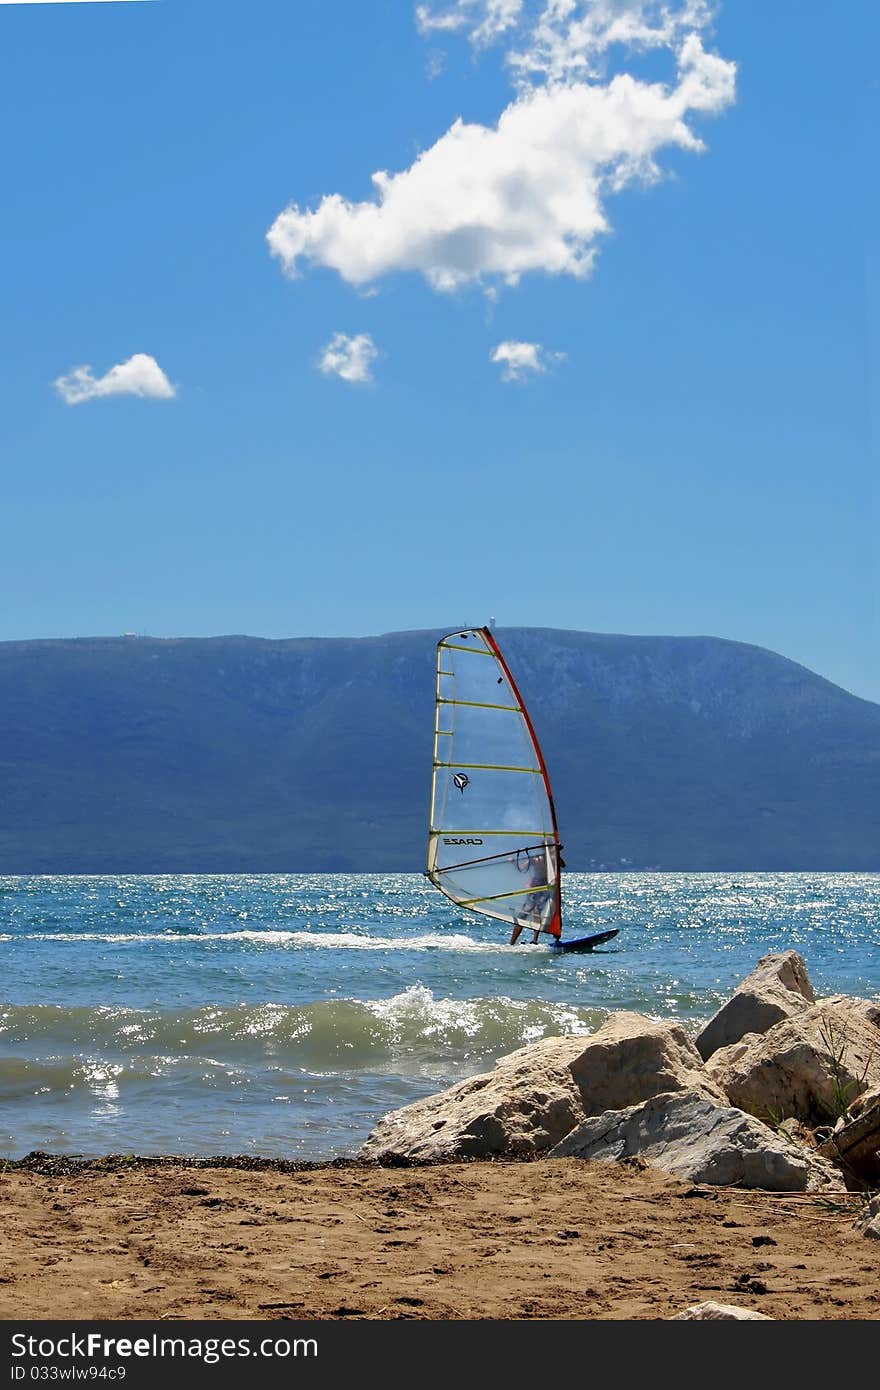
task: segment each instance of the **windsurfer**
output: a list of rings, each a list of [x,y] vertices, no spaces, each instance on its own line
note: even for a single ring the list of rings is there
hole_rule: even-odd
[[[525,862],[522,866],[522,871],[527,874],[526,887],[541,889],[525,897],[521,908],[514,918],[514,925],[509,944],[515,945],[523,928],[528,923],[520,918],[531,919],[528,924],[533,932],[533,945],[538,943],[540,933],[543,928],[543,917],[547,901],[548,883],[546,852],[542,850],[533,855],[527,852]]]

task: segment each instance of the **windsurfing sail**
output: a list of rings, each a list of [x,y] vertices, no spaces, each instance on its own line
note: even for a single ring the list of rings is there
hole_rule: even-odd
[[[432,784],[426,873],[431,882],[459,906],[509,924],[546,932],[558,940],[561,936],[560,845],[550,784],[537,738],[517,687],[489,627],[452,632],[438,642]]]

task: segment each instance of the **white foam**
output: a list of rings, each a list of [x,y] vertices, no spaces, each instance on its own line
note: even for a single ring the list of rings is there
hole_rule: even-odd
[[[548,1022],[558,1026],[567,1034],[585,1034],[591,1032],[591,1025],[578,1015],[576,1010],[544,1001],[516,1000],[503,995],[489,1000],[479,998],[470,1000],[436,999],[430,989],[419,983],[410,986],[402,993],[380,1001],[361,1001],[362,1005],[376,1017],[397,1026],[416,1022],[425,1038],[441,1034],[453,1027],[471,1036],[476,1036],[487,1024],[487,1013],[497,1016],[503,1011],[519,1015],[537,1012],[542,1016],[523,1029],[523,1042],[546,1036]]]
[[[98,942],[107,944],[160,943],[190,946],[202,942],[244,941],[259,945],[376,951],[381,950],[397,950],[495,951],[507,949],[506,944],[474,939],[459,933],[436,933],[407,937],[384,937],[355,932],[316,932],[307,930],[246,929],[224,932],[105,933],[95,932],[63,932],[22,934],[14,939],[51,942]]]

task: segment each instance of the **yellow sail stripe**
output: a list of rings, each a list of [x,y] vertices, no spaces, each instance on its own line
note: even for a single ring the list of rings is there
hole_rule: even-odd
[[[513,828],[514,829],[454,829],[447,826],[440,829],[433,829],[428,832],[433,836],[480,836],[484,835],[501,836],[520,836],[538,839],[545,838],[548,844],[552,843],[550,833],[546,828],[538,830]]]
[[[510,712],[521,712],[519,706],[508,706],[494,703],[470,701],[453,699],[447,699],[442,697],[437,700],[438,705],[459,705],[476,708],[500,710]]]
[[[459,768],[483,770],[493,770],[540,775],[540,768],[524,767],[490,764],[482,764],[459,762],[453,762],[435,761],[434,766],[439,767]]]
[[[521,897],[544,891],[550,891],[551,886],[547,884],[542,884],[519,890],[469,899],[460,899],[460,904],[465,907],[469,907],[479,903],[508,899],[515,896]]]

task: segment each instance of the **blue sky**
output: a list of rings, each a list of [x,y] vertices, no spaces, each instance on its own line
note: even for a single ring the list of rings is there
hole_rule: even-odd
[[[431,0],[339,0],[147,0],[143,3],[0,4],[0,113],[3,131],[0,429],[3,511],[0,640],[103,634],[334,636],[486,622],[640,634],[709,634],[768,646],[868,699],[880,700],[878,466],[870,435],[878,371],[869,351],[868,244],[876,232],[876,3],[705,6],[700,0]]]

